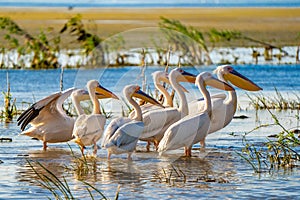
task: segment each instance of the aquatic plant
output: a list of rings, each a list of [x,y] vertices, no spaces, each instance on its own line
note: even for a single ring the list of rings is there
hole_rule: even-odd
[[[5,92],[3,92],[4,98],[4,109],[1,113],[1,118],[4,118],[5,120],[5,122],[11,122],[13,118],[17,113],[16,103],[16,99],[15,98],[13,99],[11,94],[10,91],[10,84],[8,74],[7,72],[7,91]]]
[[[170,186],[178,186],[178,184],[185,184],[189,182],[198,183],[202,184],[203,182],[206,183],[211,182],[224,183],[228,183],[229,181],[221,177],[215,177],[217,176],[213,172],[204,170],[203,173],[195,175],[188,176],[183,170],[181,170],[179,166],[176,166],[172,164],[165,168],[161,168],[161,171],[157,171],[153,172],[153,181],[157,181],[160,183],[164,183],[169,185]]]
[[[284,97],[279,91],[277,88],[275,88],[276,96],[267,96],[267,97],[260,94],[252,96],[251,97],[248,93],[247,95],[250,100],[250,105],[257,110],[262,109],[270,109],[285,110],[289,109],[294,110],[299,110],[300,108],[300,98],[295,92],[294,94],[296,98],[296,100],[294,99],[290,100],[285,98]]]
[[[81,152],[81,156],[76,156],[70,145],[68,143],[69,149],[70,147],[71,154],[73,158],[73,163],[67,166],[65,166],[65,168],[67,171],[71,171],[75,173],[78,180],[84,180],[84,177],[88,176],[86,175],[92,174],[94,175],[97,171],[97,161],[96,157],[92,156],[88,156],[84,154],[80,151]]]
[[[54,173],[47,169],[44,165],[39,162],[30,160],[27,160],[27,164],[28,163],[30,167],[37,176],[39,178],[38,182],[41,187],[47,190],[52,194],[55,199],[77,199],[75,196],[75,191],[72,191],[67,180],[64,177],[62,178],[57,177]],[[87,182],[83,181],[81,181],[85,187],[87,193],[90,197],[90,199],[110,199],[104,195],[101,191],[94,186]],[[118,199],[119,195],[119,188],[118,188],[114,199]],[[42,171],[38,170],[37,167],[41,167]],[[50,196],[49,199],[51,199]]]
[[[300,140],[296,136],[294,131],[286,129],[279,121],[277,117],[269,110],[271,109],[266,108],[274,120],[273,124],[266,125],[262,125],[245,134],[243,138],[244,147],[242,152],[235,152],[239,155],[251,165],[253,169],[256,173],[269,172],[282,168],[287,169],[292,169],[297,166],[297,164],[300,160],[300,155],[295,148],[300,146]],[[276,135],[275,139],[271,139],[267,138],[267,142],[264,143],[260,146],[255,145],[257,144],[249,143],[246,139],[246,135],[253,131],[258,129],[262,127],[271,126],[279,126],[282,130],[279,134]],[[268,106],[262,101],[260,102],[266,107]]]
[[[153,173],[154,179],[159,180],[159,182],[164,183],[166,183],[173,186],[175,185],[175,182],[179,182],[186,183],[187,179],[186,175],[185,174],[180,168],[173,165],[170,165],[169,168],[166,169],[162,168],[161,171],[158,171]]]

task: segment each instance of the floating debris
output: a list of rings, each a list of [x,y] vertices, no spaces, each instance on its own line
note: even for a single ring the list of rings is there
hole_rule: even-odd
[[[19,154],[16,156],[21,157],[28,157],[30,155],[26,154]]]
[[[0,138],[0,142],[12,142],[12,138]]]
[[[232,118],[237,119],[245,119],[250,118],[248,116],[244,115],[238,115],[240,116],[235,116]]]

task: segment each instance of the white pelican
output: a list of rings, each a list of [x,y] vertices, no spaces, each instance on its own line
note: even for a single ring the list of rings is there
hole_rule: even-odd
[[[152,73],[153,81],[155,88],[161,92],[164,98],[164,107],[173,107],[173,100],[171,96],[168,92],[166,88],[161,84],[161,82],[170,83],[168,79],[168,74],[164,71],[156,71]],[[145,114],[150,111],[154,111],[156,109],[164,109],[159,106],[158,106],[151,104],[145,104],[141,106],[142,113],[144,118]],[[146,149],[147,147],[147,151],[151,150],[150,149],[150,145],[151,139],[149,140],[148,141],[146,137],[145,139],[143,140],[148,142]],[[129,118],[131,118],[135,115],[135,111],[134,110],[129,114]],[[145,128],[146,127],[150,124],[144,124]],[[143,134],[140,136],[143,137]],[[148,121],[150,120],[145,120]]]
[[[186,147],[185,156],[191,156],[191,149],[192,145],[200,141],[203,149],[205,146],[205,138],[207,134],[210,124],[212,111],[211,100],[209,93],[206,88],[206,84],[216,88],[224,90],[234,90],[231,86],[226,83],[219,80],[213,77],[211,73],[207,72],[203,72],[198,75],[194,84],[197,85],[201,93],[203,94],[205,103],[205,109],[200,113],[193,116],[190,115],[186,116],[173,124],[167,129],[162,139],[159,144],[158,148],[158,152],[162,153],[164,151],[177,149],[182,147]]]
[[[172,107],[161,109],[155,110],[151,110],[145,113],[143,123],[144,121],[145,126],[144,130],[141,136],[140,135],[140,140],[151,142],[153,142],[157,150],[158,144],[164,134],[165,130],[172,124],[188,114],[188,107],[186,97],[184,93],[186,90],[178,82],[194,82],[196,76],[187,72],[179,68],[171,70],[171,71],[168,77],[171,85],[176,92],[179,96],[179,107],[177,108]]]
[[[166,88],[160,83],[161,81],[164,82],[169,83],[168,76],[168,75],[166,72],[162,71],[156,71],[152,73],[153,81],[155,88],[159,90],[163,95],[164,99],[164,107],[173,107],[173,100],[171,96],[168,92]],[[163,109],[159,106],[158,106],[151,104],[145,104],[141,106],[140,105],[143,115],[147,112],[151,110],[158,109]],[[135,115],[135,111],[133,110],[129,115],[128,117],[131,118]]]
[[[93,154],[96,155],[97,151],[97,146],[96,142],[100,139],[103,133],[106,120],[105,116],[101,114],[100,106],[96,92],[112,98],[118,99],[118,97],[114,94],[108,90],[102,87],[97,80],[90,80],[87,84],[88,93],[93,104],[93,109],[92,113],[88,115],[86,114],[81,114],[75,121],[72,135],[75,139],[73,141],[77,143],[80,147],[83,154],[85,146],[94,145],[94,149]]]
[[[61,92],[57,92],[42,99],[34,104],[21,114],[17,120],[18,122],[18,127],[20,124],[22,130],[21,135],[25,135],[36,138],[43,141],[43,149],[46,150],[47,148],[47,143],[55,143],[66,142],[72,139],[72,133],[75,120],[72,117],[68,116],[62,106],[65,100],[72,94],[72,100],[76,111],[83,112],[78,101],[88,100],[89,96],[87,92],[82,89],[71,88]],[[100,98],[108,98],[104,95],[96,95]],[[25,130],[25,129],[28,124],[32,125],[29,129]]]
[[[107,158],[110,160],[111,154],[117,154],[128,153],[128,159],[131,160],[131,154],[135,149],[138,139],[144,128],[142,113],[140,106],[131,97],[136,97],[146,101],[155,105],[161,105],[157,101],[148,95],[141,91],[139,86],[135,85],[128,85],[123,89],[123,93],[126,99],[133,107],[135,111],[135,115],[132,119],[130,118],[120,117],[113,120],[110,123],[107,127],[104,133],[104,137],[102,143],[102,147],[106,148],[108,152]]]
[[[212,115],[210,127],[208,133],[212,133],[217,131],[223,128],[228,125],[231,121],[236,111],[237,103],[237,96],[235,90],[230,90],[232,91],[228,91],[228,96],[227,100],[225,94],[219,94],[211,96],[212,102]],[[250,80],[236,71],[231,66],[227,65],[223,65],[219,67],[213,72],[217,74],[219,79],[229,84],[228,81],[229,81],[234,85],[242,89],[250,91],[257,91],[262,89]],[[196,114],[204,110],[205,104],[204,100],[196,100],[189,103],[189,114],[192,115]]]

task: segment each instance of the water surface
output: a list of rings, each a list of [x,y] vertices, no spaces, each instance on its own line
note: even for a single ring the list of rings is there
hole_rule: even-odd
[[[114,198],[118,186],[120,186],[120,199],[171,199],[225,198],[229,199],[252,198],[299,198],[299,168],[287,171],[281,170],[273,174],[265,173],[259,175],[254,173],[250,165],[235,153],[241,151],[244,146],[241,138],[245,133],[262,124],[273,123],[273,119],[267,111],[255,111],[249,105],[249,100],[246,94],[276,96],[274,86],[287,98],[296,98],[300,96],[299,65],[246,65],[244,66],[234,66],[236,70],[248,77],[263,88],[262,92],[250,93],[237,89],[239,100],[239,108],[236,115],[247,115],[248,119],[234,119],[227,127],[207,137],[207,149],[205,153],[198,152],[199,145],[195,145],[193,152],[194,157],[188,159],[181,157],[183,150],[171,151],[161,157],[155,152],[145,153],[145,143],[140,142],[132,162],[126,161],[126,155],[113,156],[111,161],[106,161],[106,150],[99,150],[96,160],[87,160],[91,164],[89,173],[82,175],[73,170],[76,162],[68,144],[49,144],[49,149],[45,153],[42,149],[42,143],[25,136],[19,136],[20,131],[15,122],[8,124],[1,122],[0,137],[7,137],[12,138],[13,142],[0,142],[0,160],[4,163],[0,164],[0,199],[40,199],[53,198],[50,192],[40,187],[39,179],[26,161],[28,159],[34,163],[40,162],[57,176],[66,179],[76,198],[88,198],[89,194],[81,180],[86,181],[102,191],[108,198]],[[24,109],[29,106],[23,102],[32,103],[37,100],[59,90],[60,70],[8,70],[12,95],[16,100],[18,109]],[[84,87],[87,80],[92,79],[100,80],[101,84],[121,96],[121,91],[125,84],[134,83],[141,85],[142,80],[140,76],[141,68],[135,67],[95,69],[86,70],[79,69],[69,69],[64,72],[64,88],[75,87]],[[266,140],[266,136],[280,132],[281,128],[277,126],[272,126],[265,128],[261,128],[247,135],[247,140],[258,146]],[[286,128],[294,128],[300,125],[296,118],[298,111],[273,111]],[[121,106],[121,102],[113,100],[103,104],[107,108],[113,110],[113,117],[120,116],[119,112],[114,111]],[[184,175],[173,178],[169,183],[165,181],[164,170],[169,176],[172,166]],[[188,100],[201,97],[196,87],[191,84],[183,84],[192,91],[188,94]],[[186,68],[188,72],[196,73],[213,70],[214,66],[209,67]],[[152,90],[151,72],[162,68],[148,67],[146,71],[147,82]],[[6,88],[6,81],[7,71],[3,70],[0,73],[0,88]],[[79,148],[70,141],[71,147],[76,157],[80,157]],[[88,146],[87,153],[91,153],[92,149]],[[35,164],[37,171],[43,170]],[[212,93],[219,91],[209,88]]]

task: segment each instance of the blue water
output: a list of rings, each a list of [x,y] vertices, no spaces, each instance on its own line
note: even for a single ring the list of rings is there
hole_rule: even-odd
[[[82,177],[72,168],[76,163],[67,144],[49,144],[49,149],[45,153],[42,149],[42,143],[25,136],[19,136],[20,130],[14,119],[13,123],[7,124],[0,122],[0,137],[11,137],[14,142],[0,142],[0,168],[0,199],[39,199],[54,198],[49,191],[41,187],[38,181],[40,180],[27,163],[26,159],[40,162],[61,179],[65,178],[77,199],[89,199],[89,194],[80,180],[86,181],[101,191],[108,197],[113,199],[118,186],[120,186],[120,199],[204,199],[277,198],[282,199],[299,197],[300,177],[298,168],[286,171],[280,170],[274,174],[264,173],[260,175],[254,174],[251,166],[234,152],[241,152],[243,145],[241,135],[259,125],[273,122],[272,118],[267,111],[260,111],[256,112],[252,109],[245,109],[244,104],[237,112],[237,116],[243,114],[250,117],[246,119],[234,119],[227,127],[207,137],[207,147],[206,154],[198,154],[198,150],[193,150],[194,157],[190,159],[181,158],[182,150],[174,151],[165,156],[160,157],[154,152],[149,153],[141,152],[134,153],[132,162],[126,161],[126,155],[114,156],[111,161],[106,161],[106,151],[101,148],[98,152],[96,161],[89,160],[91,170]],[[19,107],[23,101],[31,103],[59,90],[60,70],[0,70],[0,87],[5,92],[7,71],[9,75],[12,96]],[[275,95],[274,86],[282,93],[290,95],[300,95],[300,65],[238,65],[234,67],[237,71],[246,76],[264,89],[260,93],[266,96]],[[124,85],[135,83],[141,85],[140,67],[125,67],[121,68],[89,69],[65,69],[64,74],[64,88],[74,87],[84,87],[87,80],[94,79],[100,80],[102,85],[119,95]],[[247,136],[248,140],[259,146],[265,140],[267,135],[277,133],[281,131],[280,127],[272,126],[256,130]],[[186,182],[181,181],[182,177],[171,183],[162,182],[154,175],[158,173],[163,177],[163,169],[168,172],[170,164],[183,171],[186,177]],[[278,112],[274,111],[281,123],[287,128],[296,127],[300,123],[296,119],[297,111]],[[148,67],[145,72],[149,86],[153,88],[151,73],[156,70],[163,70],[163,68],[155,67]],[[214,70],[215,66],[205,67],[185,68],[188,72],[195,73]],[[76,156],[80,157],[80,150],[74,143],[69,142]],[[195,86],[184,84],[192,89],[190,93],[199,95]],[[239,101],[245,95],[244,91],[237,89]],[[138,150],[145,150],[145,143],[138,143]],[[86,151],[91,153],[92,150],[89,146]],[[211,182],[205,181],[203,177],[208,178]],[[37,166],[36,170],[43,170]],[[236,137],[231,136],[232,131]]]
[[[61,1],[53,0],[55,1],[43,1],[39,0],[27,1],[18,0],[6,1],[5,0],[0,2],[1,7],[7,6],[16,7],[59,7],[95,7],[300,7],[300,2],[296,0],[268,0],[264,1],[256,0],[251,1],[245,0],[233,0],[203,1],[197,0],[187,1],[179,0],[171,1],[173,0],[161,1],[156,0],[152,1],[126,0],[124,1],[120,0],[112,1],[108,0],[98,1],[93,0],[87,1],[82,0],[72,1],[65,0]]]
[[[0,70],[0,88],[6,89],[7,87],[6,79],[8,71],[10,83],[11,92],[18,102],[26,101],[27,102],[33,102],[54,92],[59,91],[60,87],[60,69],[55,70],[7,70]],[[64,71],[63,85],[65,89],[73,87],[83,88],[88,80],[94,79],[99,80],[102,85],[119,94],[124,86],[129,83],[142,85],[142,76],[140,78],[141,68],[137,67],[125,67],[123,68],[110,68],[88,69],[68,69]],[[288,92],[293,93],[299,93],[300,89],[300,65],[238,65],[234,68],[249,78],[262,87],[264,92],[275,92],[275,88],[284,93]],[[145,71],[147,83],[152,91],[154,87],[152,81],[151,73],[157,70],[164,70],[160,67],[153,67],[149,66]],[[189,67],[184,69],[196,74],[203,71],[213,71],[216,66],[206,66],[204,67]],[[197,88],[191,84],[186,85],[192,88],[197,92]],[[245,93],[243,90],[237,89],[238,92]]]

